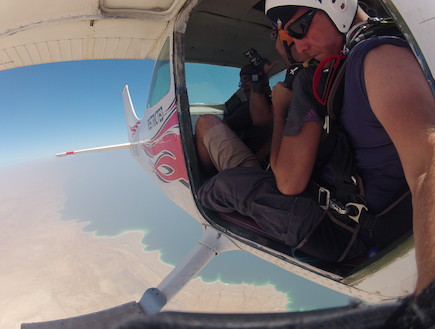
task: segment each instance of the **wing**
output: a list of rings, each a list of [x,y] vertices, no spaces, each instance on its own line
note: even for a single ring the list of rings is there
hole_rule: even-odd
[[[29,0],[18,1],[10,0],[2,0],[0,4],[0,70],[10,69],[23,66],[55,62],[79,60],[102,59],[141,59],[155,57],[155,53],[159,48],[159,37],[168,26],[186,0],[150,0],[146,1],[130,0],[60,0],[56,1],[48,0],[33,1]]]

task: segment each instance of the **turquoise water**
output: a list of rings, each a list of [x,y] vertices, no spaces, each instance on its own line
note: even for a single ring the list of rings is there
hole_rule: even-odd
[[[143,242],[148,250],[160,250],[162,261],[173,265],[177,264],[195,244],[201,233],[200,225],[192,218],[168,199],[126,151],[116,151],[116,152],[85,155],[75,158],[65,159],[58,163],[66,168],[65,173],[67,180],[65,186],[66,200],[62,214],[62,219],[90,222],[84,229],[102,236],[114,236],[127,231],[138,230],[146,232]],[[349,297],[335,292],[301,278],[266,262],[248,253],[240,251],[232,251],[220,255],[212,260],[199,275],[207,282],[219,280],[226,283],[247,283],[259,285],[272,284],[280,291],[288,294],[288,310],[303,310],[348,305]]]

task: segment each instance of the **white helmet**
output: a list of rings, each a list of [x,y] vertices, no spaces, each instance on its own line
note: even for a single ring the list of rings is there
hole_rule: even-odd
[[[274,21],[278,18],[285,24],[294,14],[295,10],[293,10],[290,17],[289,16],[290,12],[284,7],[301,7],[316,8],[325,12],[330,18],[340,33],[347,33],[350,29],[357,12],[358,6],[358,0],[266,0],[265,5],[265,12],[268,17]],[[284,18],[279,17],[278,12],[283,11]],[[281,7],[280,9],[276,7]]]

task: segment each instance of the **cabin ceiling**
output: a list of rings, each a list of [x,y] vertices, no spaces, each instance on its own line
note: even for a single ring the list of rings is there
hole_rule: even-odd
[[[265,15],[259,0],[223,0],[219,1],[211,0],[203,0],[194,10],[190,16],[186,29],[185,42],[186,61],[210,63],[231,66],[240,67],[248,63],[248,59],[243,53],[251,48],[255,48],[260,55],[272,61],[280,59],[275,49],[274,43],[270,37],[271,31],[271,24]]]
[[[155,58],[159,50],[159,38],[180,10],[187,0],[37,0],[1,0],[0,5],[0,70],[45,63],[76,60],[103,59],[132,59]],[[187,59],[191,61],[206,62],[234,66],[241,66],[247,62],[243,52],[252,47],[256,48],[260,54],[272,60],[277,57],[270,39],[270,24],[261,10],[253,9],[259,0],[202,0],[190,17],[188,25],[186,47]]]
[[[1,0],[0,5],[0,70],[10,69],[24,66],[63,61],[101,59],[133,59],[156,58],[160,49],[161,36],[188,0],[37,0]],[[243,53],[251,47],[255,48],[261,55],[272,61],[278,58],[273,42],[270,38],[270,24],[259,5],[259,0],[204,0],[195,8],[188,21],[186,35],[186,60],[240,67],[249,62]]]
[[[63,61],[97,59],[133,59],[156,58],[160,49],[162,37],[183,7],[196,0],[0,0],[0,70],[10,69],[23,66]],[[259,0],[202,0],[194,9],[187,24],[185,48],[187,60],[240,67],[247,63],[244,52],[253,46],[262,56],[271,60],[280,59],[269,36],[271,25],[264,14]],[[401,27],[417,55],[426,54],[426,65],[433,71],[435,66],[434,61],[432,35],[426,31],[433,31],[434,19],[433,6],[426,10],[420,10],[426,0],[417,0],[417,6],[414,1],[396,0],[370,0],[376,4],[381,1],[398,13],[393,17],[398,20]],[[427,73],[428,79],[433,75]]]

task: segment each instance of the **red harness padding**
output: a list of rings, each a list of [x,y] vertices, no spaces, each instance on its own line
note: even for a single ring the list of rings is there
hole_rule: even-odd
[[[321,105],[326,105],[331,88],[332,85],[335,80],[339,68],[342,61],[347,56],[342,52],[338,55],[333,55],[329,56],[319,64],[315,72],[312,84],[313,91],[316,98]],[[325,78],[325,70],[328,70],[328,73]],[[322,83],[322,79],[326,79],[325,84]],[[324,89],[320,87],[324,85]]]

